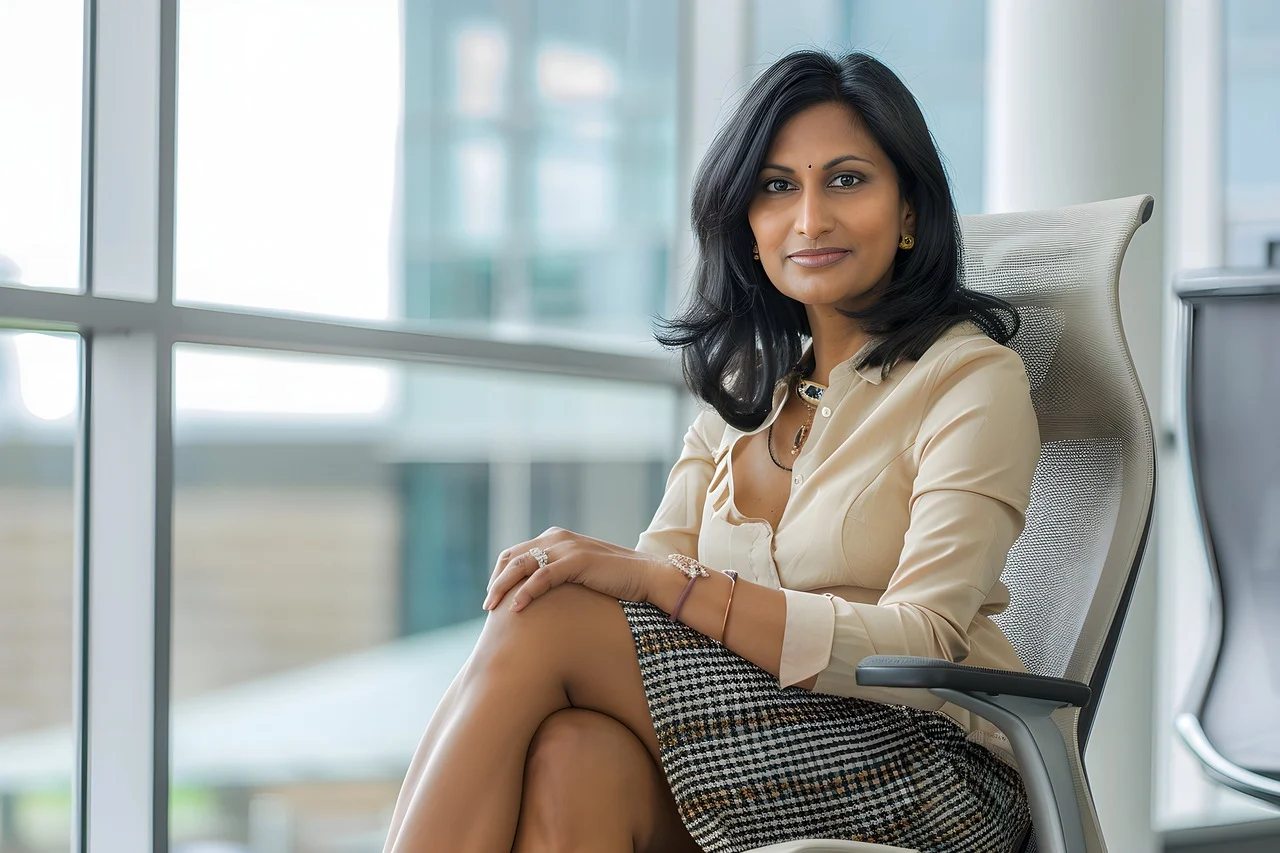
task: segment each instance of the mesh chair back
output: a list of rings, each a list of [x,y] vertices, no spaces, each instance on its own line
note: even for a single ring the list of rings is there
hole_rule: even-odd
[[[1214,623],[1195,714],[1208,748],[1190,741],[1212,775],[1242,791],[1280,805],[1280,559],[1280,397],[1280,273],[1184,281],[1178,290],[1188,309],[1184,315],[1185,376],[1184,431],[1203,536],[1218,598]],[[1234,767],[1218,767],[1223,760]]]
[[[1035,472],[1025,530],[1011,550],[1002,578],[1011,590],[1011,606],[996,619],[1030,672],[1089,682],[1095,695],[1081,725],[1081,712],[1065,709],[1054,716],[1067,740],[1090,851],[1104,851],[1080,756],[1089,721],[1105,677],[1148,532],[1154,491],[1155,459],[1151,421],[1121,327],[1118,294],[1119,267],[1134,231],[1150,216],[1151,197],[1141,196],[1043,211],[962,217],[966,282],[971,289],[1003,297],[1019,310],[1023,326],[1010,345],[1025,361],[1043,449]]]

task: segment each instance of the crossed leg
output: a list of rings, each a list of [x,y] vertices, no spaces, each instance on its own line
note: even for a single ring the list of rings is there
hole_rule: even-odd
[[[624,743],[623,734],[638,742],[656,774],[657,741],[647,707],[630,630],[617,601],[572,583],[549,591],[520,613],[510,614],[505,601],[490,614],[475,650],[439,705],[414,756],[396,806],[384,853],[424,853],[441,850],[475,853],[508,853],[516,842],[531,744],[540,730],[557,713],[573,708],[596,712],[619,724],[617,729],[571,717],[549,726],[533,755],[531,770],[542,778],[565,777],[564,763],[586,761],[586,754],[603,742]],[[592,726],[582,738],[567,744],[561,728]],[[543,792],[530,802],[529,819],[550,807]],[[667,799],[645,804],[661,815],[675,806]],[[633,764],[627,778],[639,778]],[[526,839],[531,843],[537,831],[536,825]]]
[[[659,851],[663,853],[701,853],[685,829],[663,774],[635,735],[611,717],[591,711],[568,709],[553,714],[539,729],[530,748],[524,779],[524,792],[513,853],[576,853],[580,851]]]

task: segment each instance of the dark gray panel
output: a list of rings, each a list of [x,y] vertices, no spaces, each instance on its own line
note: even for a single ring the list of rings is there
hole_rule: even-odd
[[[1208,684],[1200,721],[1207,737],[1227,760],[1254,772],[1280,779],[1280,619],[1280,352],[1280,297],[1260,296],[1207,299],[1197,304],[1188,388],[1191,447],[1196,473],[1196,487],[1221,592],[1222,640],[1217,663]]]

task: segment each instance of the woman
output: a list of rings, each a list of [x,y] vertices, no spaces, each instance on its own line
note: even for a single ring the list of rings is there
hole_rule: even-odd
[[[1011,851],[1029,827],[1026,799],[1005,740],[992,726],[921,691],[860,688],[852,673],[867,654],[923,655],[1021,671],[1013,649],[989,617],[1008,605],[999,574],[1021,528],[1039,445],[1025,372],[1017,355],[1003,345],[1016,330],[1017,316],[1005,303],[961,288],[957,220],[942,165],[915,100],[891,71],[869,56],[799,52],[780,59],[757,80],[713,143],[696,179],[692,215],[700,251],[692,301],[659,339],[682,350],[688,385],[709,407],[691,426],[657,514],[634,551],[556,528],[500,554],[483,607],[491,613],[476,649],[436,711],[412,763],[393,817],[386,851],[735,851],[803,837],[859,839],[932,851]]]

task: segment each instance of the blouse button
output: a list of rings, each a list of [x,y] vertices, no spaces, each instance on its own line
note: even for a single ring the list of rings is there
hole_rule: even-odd
[[[802,476],[796,473],[793,477],[793,484],[798,485],[802,484],[803,480]]]
[[[821,415],[824,417],[831,417],[831,409],[825,406],[821,408]]]

